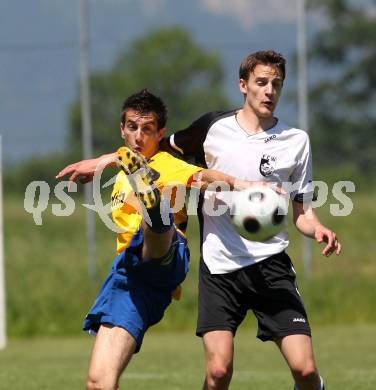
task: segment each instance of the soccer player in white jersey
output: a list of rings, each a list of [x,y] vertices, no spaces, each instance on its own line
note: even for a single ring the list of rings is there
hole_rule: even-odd
[[[287,232],[283,231],[266,242],[251,242],[239,236],[230,222],[229,212],[219,216],[212,216],[205,213],[205,203],[208,199],[204,194],[200,203],[199,216],[202,237],[199,289],[199,308],[197,334],[202,337],[206,356],[206,377],[203,389],[218,390],[228,389],[232,377],[234,350],[234,338],[237,328],[249,310],[253,311],[258,321],[258,338],[264,341],[271,340],[277,344],[292,373],[296,390],[321,390],[325,388],[315,362],[311,339],[311,333],[306,312],[296,285],[295,271],[285,250],[289,244]],[[242,108],[228,112],[212,112],[201,117],[187,128],[172,135],[169,140],[170,146],[184,157],[195,158],[196,162],[207,168],[215,169],[245,180],[276,183],[290,192],[294,223],[301,233],[325,245],[322,251],[323,256],[340,253],[341,246],[334,232],[322,225],[310,207],[313,195],[310,145],[308,136],[304,131],[290,127],[273,115],[281,94],[285,76],[285,60],[280,54],[273,51],[261,51],[249,55],[241,62],[239,73],[239,88],[244,97],[244,104]]]

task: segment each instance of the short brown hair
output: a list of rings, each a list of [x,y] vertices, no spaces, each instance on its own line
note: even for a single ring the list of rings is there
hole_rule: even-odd
[[[159,130],[165,127],[167,119],[167,109],[164,103],[160,97],[154,95],[146,89],[144,89],[128,97],[124,102],[122,108],[121,119],[121,123],[124,127],[126,113],[128,109],[133,109],[141,114],[145,114],[154,113],[156,117],[158,125],[158,130]]]
[[[285,67],[286,61],[282,54],[276,52],[272,50],[267,50],[263,51],[258,51],[250,54],[244,58],[240,65],[239,72],[239,79],[243,79],[247,81],[249,79],[250,73],[254,70],[257,65],[269,65],[274,66],[279,69],[282,75],[282,79],[285,80]]]

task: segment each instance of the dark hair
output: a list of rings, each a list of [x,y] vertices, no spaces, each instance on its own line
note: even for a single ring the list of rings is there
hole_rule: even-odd
[[[121,120],[122,125],[124,125],[126,112],[129,109],[133,109],[138,112],[142,114],[154,113],[156,116],[159,130],[165,127],[167,120],[167,109],[162,99],[154,95],[146,89],[144,89],[128,97],[124,102],[122,107]]]
[[[276,52],[272,50],[267,50],[265,51],[259,51],[250,54],[244,58],[240,65],[239,72],[239,79],[243,79],[247,81],[249,79],[250,73],[254,70],[257,65],[267,65],[274,66],[281,71],[283,81],[285,78],[285,67],[286,61],[282,54]]]

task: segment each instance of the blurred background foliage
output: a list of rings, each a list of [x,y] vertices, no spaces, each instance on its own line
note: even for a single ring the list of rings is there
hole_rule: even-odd
[[[130,46],[120,53],[109,70],[101,72],[95,72],[91,78],[93,127],[93,139],[94,147],[97,152],[106,152],[114,150],[119,144],[119,130],[121,106],[126,97],[144,88],[163,98],[168,108],[169,113],[168,128],[176,130],[185,126],[197,116],[207,111],[225,109],[230,108],[230,103],[226,100],[223,88],[224,72],[218,55],[208,52],[195,43],[188,32],[178,27],[167,27],[150,32],[141,38],[134,41]],[[80,150],[81,124],[80,104],[78,96],[71,108],[70,115],[71,120],[70,145],[77,145]]]
[[[350,167],[359,175],[374,177],[376,172],[376,138],[374,133],[376,128],[376,46],[375,42],[376,32],[376,18],[374,14],[369,14],[361,4],[347,0],[311,0],[309,3],[313,9],[326,15],[326,24],[314,37],[310,45],[310,67],[317,67],[320,71],[318,79],[311,87],[310,100],[310,117],[311,137],[317,164],[323,166]]]
[[[376,47],[375,43],[376,29],[376,18],[368,13],[357,3],[346,0],[310,0],[309,4],[312,13],[319,12],[325,15],[325,23],[310,40],[309,70],[315,70],[310,82],[309,110],[310,132],[316,168],[337,172],[339,167],[354,179],[360,175],[373,178],[376,172],[376,138],[373,133],[376,126],[376,66]],[[154,30],[135,40],[120,52],[109,69],[101,71],[94,71],[91,75],[93,141],[95,154],[114,150],[119,144],[119,117],[122,103],[127,96],[145,87],[164,99],[169,109],[168,130],[173,132],[188,125],[191,121],[206,112],[213,110],[224,110],[234,107],[224,93],[224,72],[219,55],[201,47],[192,38],[189,32],[179,27],[172,26]],[[68,150],[62,155],[51,155],[23,163],[9,170],[5,177],[5,189],[22,191],[30,181],[38,179],[52,183],[55,172],[66,163],[81,158],[81,116],[78,92],[67,113],[69,118]],[[294,65],[295,57],[287,60]]]
[[[162,97],[166,104],[169,112],[168,129],[175,131],[187,125],[194,119],[205,112],[213,110],[225,110],[231,107],[230,102],[226,99],[223,87],[224,73],[219,55],[207,51],[194,42],[188,31],[178,27],[168,27],[155,30],[136,40],[128,47],[121,51],[109,70],[93,72],[90,76],[94,153],[108,153],[118,148],[120,144],[120,116],[122,104],[126,97],[146,87],[152,92]],[[79,93],[69,108],[69,150],[62,154],[54,154],[20,164],[14,168],[10,167],[5,176],[5,190],[23,192],[27,184],[34,180],[43,180],[53,186],[56,173],[68,163],[82,158],[81,115]]]

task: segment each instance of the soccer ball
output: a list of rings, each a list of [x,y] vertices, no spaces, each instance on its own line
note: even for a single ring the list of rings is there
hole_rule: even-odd
[[[279,194],[269,187],[260,185],[256,186],[234,193],[231,216],[234,227],[241,236],[249,240],[256,241],[264,241],[268,240],[286,228],[287,222],[287,216],[288,204],[284,196]]]

